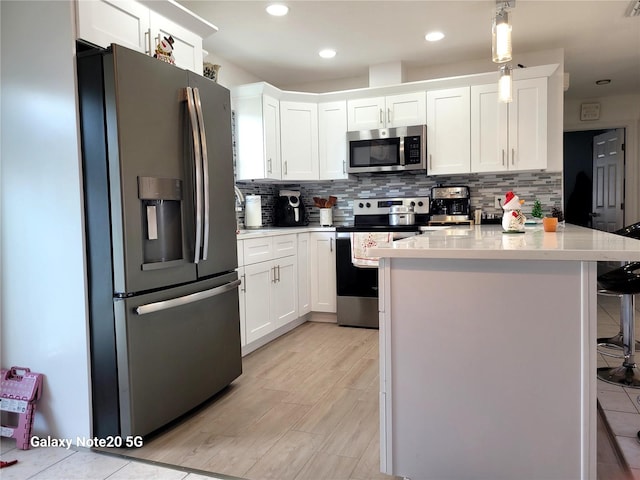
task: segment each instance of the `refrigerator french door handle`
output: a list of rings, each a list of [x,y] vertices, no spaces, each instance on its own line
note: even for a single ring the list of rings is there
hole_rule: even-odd
[[[134,309],[135,313],[139,315],[143,315],[185,305],[196,302],[222,294],[237,288],[241,283],[241,279],[236,279],[236,280],[214,288],[191,294],[171,299],[139,306]]]
[[[209,175],[206,133],[204,124],[202,104],[198,88],[193,88],[194,97],[200,135],[202,168],[203,188],[203,204],[204,208],[203,217],[203,243],[201,260],[207,260],[209,242],[209,223],[210,211],[209,188]]]
[[[198,127],[193,90],[191,87],[186,87],[185,90],[193,143],[194,154],[195,188],[196,199],[195,210],[196,208],[195,229],[194,260],[195,264],[199,263],[200,255],[202,232],[202,170],[200,136],[198,132]]]

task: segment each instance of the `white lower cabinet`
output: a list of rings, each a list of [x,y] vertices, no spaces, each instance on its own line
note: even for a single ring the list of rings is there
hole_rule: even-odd
[[[311,311],[335,313],[337,300],[336,287],[336,265],[335,238],[334,232],[312,232],[310,235],[310,260],[311,282]]]
[[[298,235],[297,257],[298,261],[298,315],[303,316],[311,311],[311,302],[310,259],[310,233],[302,233]]]
[[[331,231],[311,232],[279,235],[268,235],[238,240],[238,273],[241,283],[239,290],[239,305],[243,354],[247,354],[292,329],[306,320],[305,316],[311,312],[336,313],[336,270],[335,233]]]
[[[243,250],[244,265],[239,266],[239,275],[242,282],[240,290],[240,310],[241,332],[243,339],[243,346],[255,341],[298,318],[297,285],[298,272],[297,253],[297,235],[292,234],[269,237],[262,237],[238,241],[238,248]]]

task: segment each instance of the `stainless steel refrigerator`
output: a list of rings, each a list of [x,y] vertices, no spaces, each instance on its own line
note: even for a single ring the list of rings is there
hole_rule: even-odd
[[[82,146],[89,295],[93,435],[104,438],[110,435],[148,435],[212,397],[241,374],[241,358],[232,152],[230,91],[206,78],[114,44],[107,50],[90,48],[78,42],[77,66]]]

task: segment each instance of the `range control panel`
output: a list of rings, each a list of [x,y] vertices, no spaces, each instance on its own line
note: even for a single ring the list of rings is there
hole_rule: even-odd
[[[388,214],[392,206],[409,206],[413,207],[416,214],[428,214],[430,209],[430,197],[408,197],[386,198],[362,198],[353,200],[353,211],[354,215],[384,215]]]

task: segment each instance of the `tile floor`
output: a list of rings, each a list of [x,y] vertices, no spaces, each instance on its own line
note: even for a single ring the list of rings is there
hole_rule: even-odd
[[[26,450],[19,450],[15,448],[15,440],[1,437],[0,448],[0,456],[3,461],[18,460],[16,464],[0,470],[0,479],[5,480],[118,480],[207,480],[216,479],[221,480],[230,478],[222,476],[213,476],[207,472],[196,472],[192,470],[181,468],[169,468],[149,462],[135,461],[117,456],[92,452],[87,449],[73,449],[39,447]]]
[[[0,458],[5,461],[17,459],[18,463],[0,471],[0,479],[5,480],[58,480],[62,479],[105,480],[155,479],[160,480],[195,480],[216,479],[221,480],[233,478],[222,475],[213,476],[209,473],[185,468],[171,468],[151,462],[135,461],[117,456],[92,452],[85,449],[35,448],[28,450],[17,450],[13,439],[0,438]],[[640,389],[624,388],[598,380],[598,399],[610,428],[614,434],[621,453],[630,468],[634,480],[640,480],[640,446],[635,435],[640,429]],[[619,300],[614,297],[598,297],[598,336],[612,336],[618,332],[619,324]],[[617,366],[621,360],[598,355],[598,366]],[[636,338],[640,338],[640,326],[636,324]],[[640,318],[640,310],[636,317]]]
[[[634,480],[640,480],[640,445],[637,439],[637,434],[640,429],[640,389],[626,388],[598,380],[597,394],[600,405],[611,430],[615,436],[617,444],[632,473]],[[620,300],[616,297],[609,297],[599,296],[598,301],[598,337],[611,337],[619,332],[619,304]],[[598,367],[607,366],[620,366],[623,360],[598,354]],[[640,322],[636,321],[636,339],[640,339]],[[636,301],[636,319],[640,319],[640,305]],[[636,356],[636,361],[640,364],[640,351]]]

